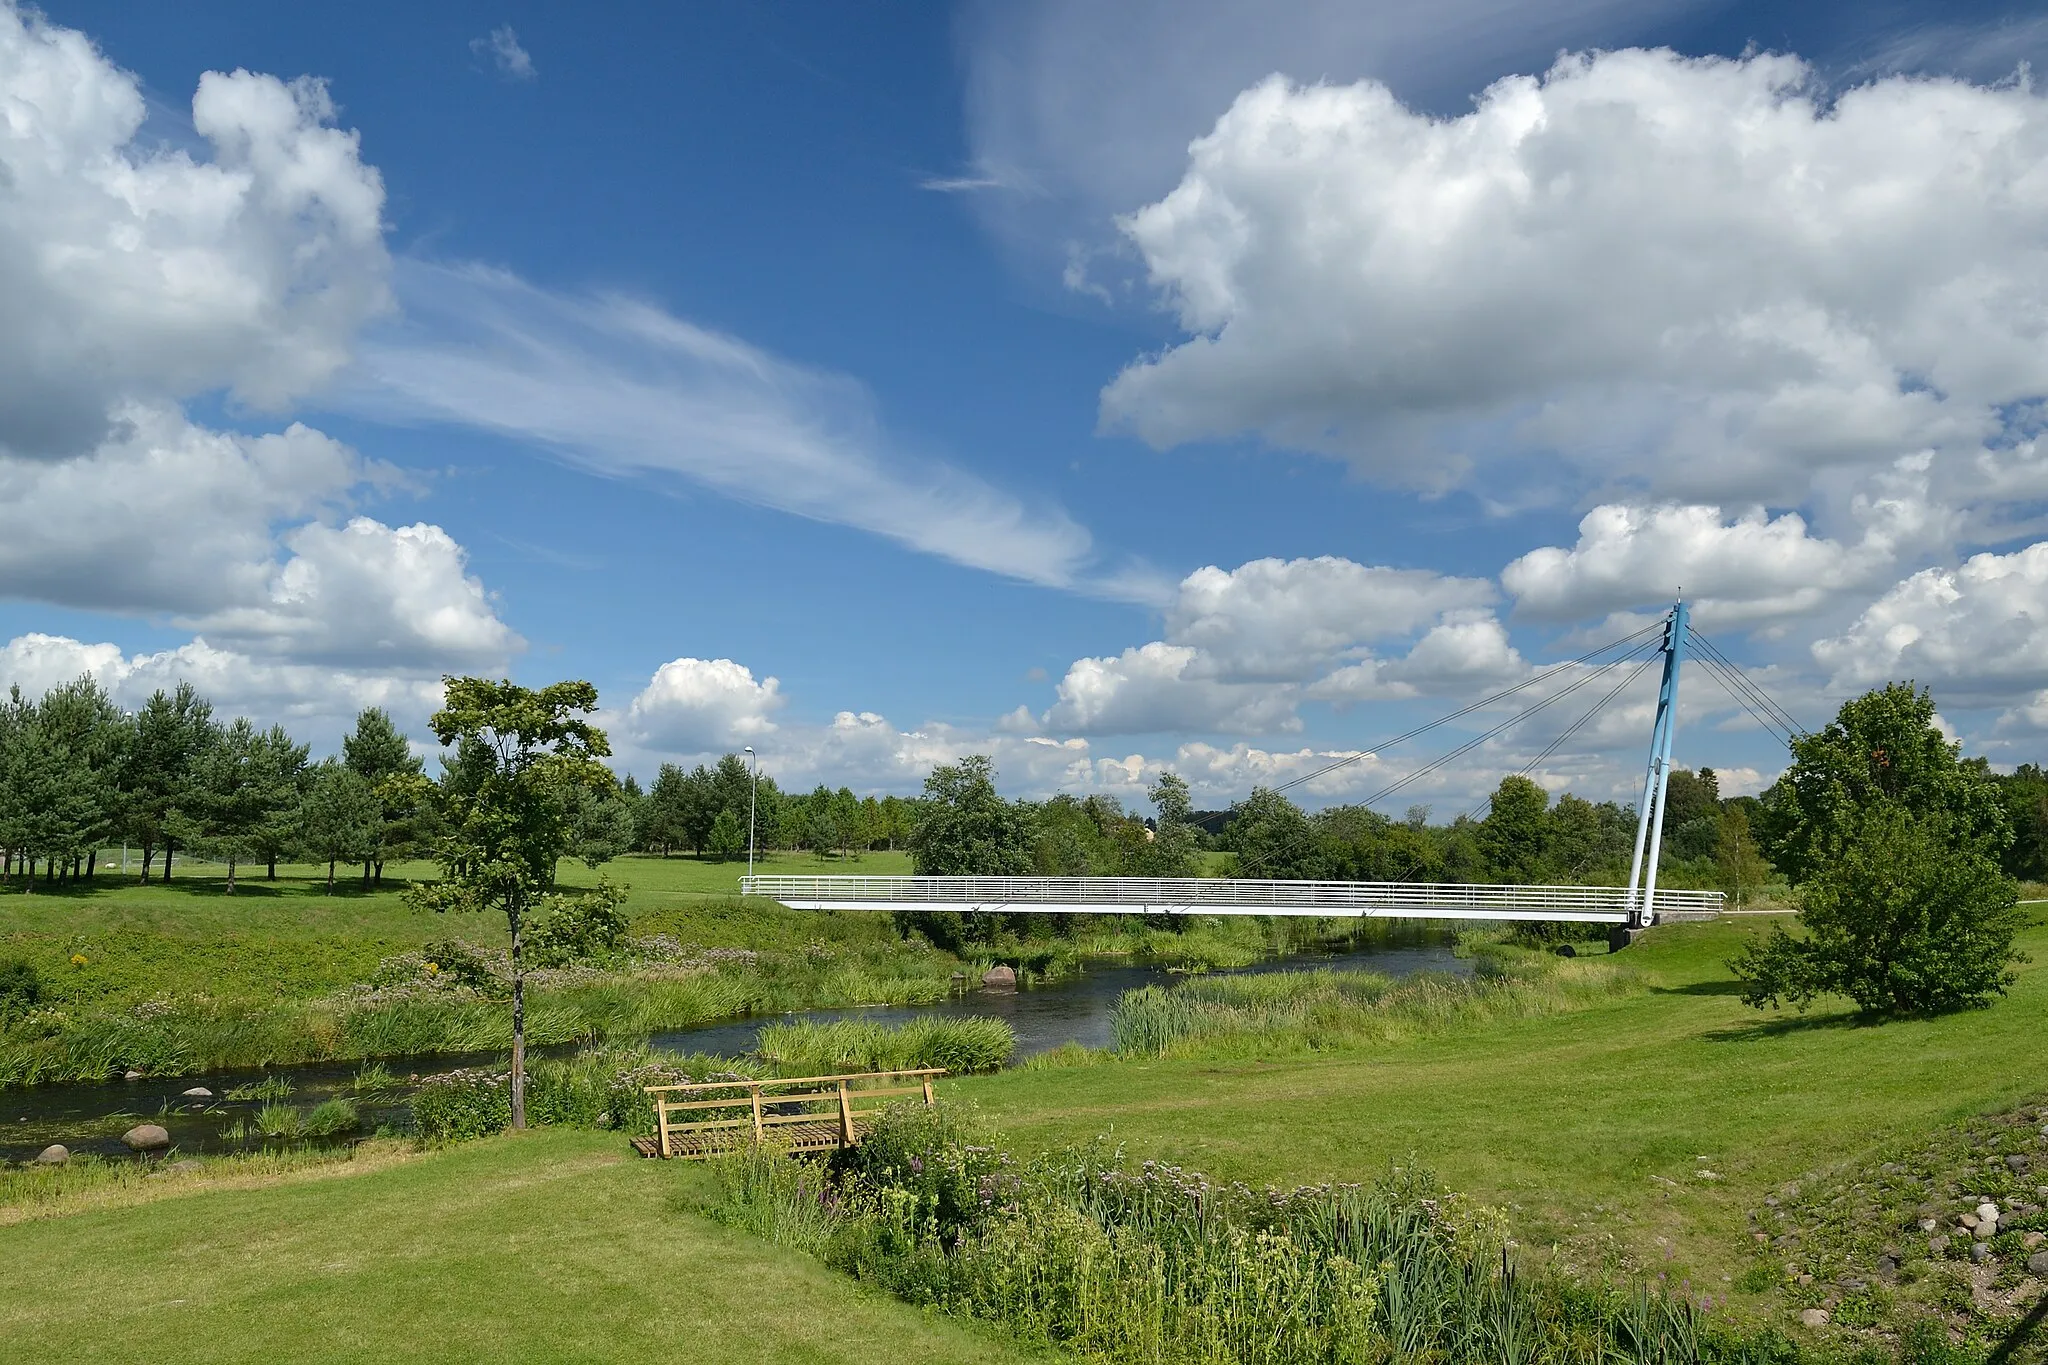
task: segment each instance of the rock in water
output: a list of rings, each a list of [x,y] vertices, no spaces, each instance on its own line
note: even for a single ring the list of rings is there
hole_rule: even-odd
[[[37,1164],[58,1165],[67,1163],[70,1158],[70,1154],[67,1148],[61,1144],[52,1144],[41,1151],[34,1160]]]
[[[998,964],[987,971],[982,978],[982,987],[995,990],[1017,990],[1017,975],[1013,968],[1005,964]]]
[[[139,1080],[143,1078],[143,1074],[140,1070],[130,1069],[124,1072],[124,1080],[131,1081]]]
[[[208,1088],[201,1086],[196,1086],[182,1092],[184,1098],[193,1098],[208,1099],[213,1098],[213,1092]]]
[[[142,1124],[131,1129],[123,1135],[122,1140],[129,1148],[139,1152],[165,1149],[170,1145],[170,1136],[164,1127],[154,1124]]]

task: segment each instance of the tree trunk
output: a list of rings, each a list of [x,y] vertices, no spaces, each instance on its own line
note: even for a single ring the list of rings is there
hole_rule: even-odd
[[[510,1087],[511,1129],[522,1130],[526,1127],[525,1091],[522,946],[521,916],[515,911],[511,918],[512,1016],[512,1042]]]
[[[384,865],[383,860],[378,860],[375,864],[374,886],[381,888],[382,873]]]
[[[162,872],[162,880],[167,884],[171,879],[174,843],[167,839],[164,849],[164,860]]]
[[[327,881],[326,894],[331,896],[334,890],[336,859],[330,859]]]
[[[141,875],[141,881],[146,883],[150,880],[151,865],[153,861],[155,850],[153,844],[145,843],[142,848]]]
[[[227,863],[226,893],[232,896],[235,892],[236,858],[231,853]]]
[[[92,880],[96,872],[97,849],[93,849],[87,856],[85,876],[88,883]]]
[[[365,860],[363,867],[362,882],[364,889],[368,890],[371,884],[372,866],[370,860]]]
[[[276,878],[277,859],[274,853],[268,858],[267,876],[267,880],[275,882]]]
[[[27,870],[27,876],[24,890],[24,894],[33,894],[35,886],[36,866],[36,859],[29,857],[24,859],[24,864]]]

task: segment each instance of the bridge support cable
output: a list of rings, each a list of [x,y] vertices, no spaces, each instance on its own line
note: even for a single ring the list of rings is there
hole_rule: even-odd
[[[1688,627],[1686,605],[1682,599],[1675,603],[1665,623],[1662,649],[1664,664],[1628,885],[1630,909],[1629,928],[1640,928],[1655,921],[1655,898],[1673,739],[1675,734],[1678,687]]]
[[[1476,748],[1575,692],[1597,681],[1613,669],[1647,655],[1653,659],[1656,646],[1646,640],[1619,657],[1597,666],[1594,670],[1423,766],[1363,798],[1360,804],[1368,806],[1441,769]],[[1250,871],[1265,862],[1299,847],[1302,841],[1298,838],[1242,866],[1239,871]],[[1610,645],[1592,653],[1596,656],[1615,646]],[[1476,704],[1454,714],[1464,714],[1476,708]],[[1551,669],[1542,676],[1554,676],[1559,669]],[[1331,765],[1322,772],[1329,772],[1342,765]]]
[[[1587,664],[1605,654],[1627,645],[1634,645],[1661,629],[1661,623],[1654,623],[1619,639],[1535,674],[1519,683],[1392,737],[1364,751],[1342,758],[1270,788],[1277,793],[1305,784],[1433,730],[1471,713],[1489,707],[1571,669]]]
[[[1691,630],[1688,637],[1697,648],[1699,661],[1731,697],[1769,732],[1789,746],[1792,739],[1808,733],[1785,708],[1768,695],[1728,656],[1697,630]]]
[[[1635,682],[1638,677],[1656,661],[1657,655],[1653,652],[1642,658],[1638,665],[1626,674],[1620,683],[1601,696],[1587,712],[1554,739],[1528,763],[1518,770],[1518,776],[1527,776],[1539,768],[1588,724],[1617,696]],[[1478,811],[1489,804],[1491,797],[1483,799],[1468,812],[1468,818],[1478,818]],[[1629,657],[1643,653],[1640,648]],[[1625,658],[1615,663],[1627,662]]]

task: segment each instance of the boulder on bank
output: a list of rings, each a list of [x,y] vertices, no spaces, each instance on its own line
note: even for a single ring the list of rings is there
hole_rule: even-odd
[[[52,1144],[41,1151],[34,1159],[36,1164],[53,1165],[67,1164],[71,1156],[67,1148],[61,1144]]]
[[[155,1124],[144,1124],[134,1127],[122,1135],[122,1142],[130,1148],[138,1152],[159,1150],[169,1147],[171,1139],[165,1127]]]
[[[1006,964],[997,964],[983,974],[982,984],[985,989],[1013,991],[1017,989],[1017,975],[1014,969]]]

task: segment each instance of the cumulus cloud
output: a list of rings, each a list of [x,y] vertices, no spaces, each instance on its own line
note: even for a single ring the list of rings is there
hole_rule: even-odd
[[[1857,690],[1895,679],[1909,679],[1937,688],[1942,697],[1980,705],[2018,705],[2025,695],[2048,687],[2048,541],[2012,553],[1975,555],[1956,568],[1930,568],[1908,577],[1870,605],[1843,633],[1814,643],[1813,657],[1832,673],[1832,690]]]
[[[1191,646],[1154,642],[1125,650],[1118,656],[1076,659],[1058,686],[1058,700],[1046,715],[1044,724],[1061,733],[1116,734],[1181,731],[1233,733],[1260,733],[1299,730],[1302,724],[1294,709],[1298,691],[1292,684],[1221,682],[1202,674],[1200,652]]]
[[[472,53],[480,58],[489,60],[501,76],[513,81],[528,81],[536,78],[537,72],[529,52],[522,46],[514,29],[509,25],[494,28],[487,36],[471,40],[470,47]]]
[[[201,638],[169,650],[129,654],[113,643],[84,643],[69,637],[31,633],[0,645],[0,690],[17,684],[31,698],[54,686],[90,674],[124,709],[137,709],[156,690],[170,691],[187,681],[212,702],[219,717],[248,716],[262,724],[281,723],[322,752],[335,747],[361,707],[379,706],[417,734],[442,697],[439,676],[356,670],[257,657],[215,646]]]
[[[257,652],[305,661],[365,667],[472,672],[501,671],[524,642],[498,618],[481,582],[466,572],[466,553],[441,527],[423,522],[398,529],[359,515],[338,528],[315,523],[292,529],[282,539],[291,556],[272,570],[261,601],[229,608],[186,622],[213,638]]]
[[[622,725],[634,744],[668,753],[695,754],[737,747],[774,731],[773,713],[783,704],[779,680],[769,676],[757,682],[750,669],[729,659],[706,660],[684,656],[664,663],[626,709]]]
[[[1446,611],[1490,602],[1496,593],[1486,580],[1448,577],[1433,572],[1362,565],[1343,558],[1326,556],[1312,559],[1259,559],[1228,571],[1209,565],[1184,578],[1166,618],[1167,640],[1202,650],[1205,671],[1227,681],[1294,681],[1364,642],[1410,634]]]
[[[1314,699],[1341,702],[1456,695],[1500,687],[1530,674],[1530,666],[1511,642],[1502,623],[1488,611],[1452,612],[1420,638],[1406,654],[1388,659],[1367,659],[1335,670],[1308,687],[1306,695]]]
[[[536,443],[598,473],[616,477],[680,476],[742,501],[872,532],[910,548],[1026,581],[1128,598],[1152,591],[1143,574],[1099,566],[1089,533],[1057,507],[1032,505],[950,465],[904,456],[884,432],[868,390],[844,375],[807,368],[639,301],[615,295],[569,295],[545,291],[502,271],[408,263],[400,275],[409,324],[365,343],[362,386],[351,399],[370,413],[394,418],[456,423]]]
[[[1280,445],[1339,454],[1386,480],[1437,487],[1463,481],[1471,464],[1516,455],[1563,457],[1594,482],[1619,478],[1679,500],[1798,505],[1826,469],[1880,467],[1923,449],[1972,458],[2007,431],[2010,406],[2048,392],[2048,179],[2048,101],[2030,87],[1891,77],[1822,100],[1802,62],[1773,54],[1729,60],[1633,50],[1563,58],[1544,76],[1500,79],[1461,118],[1433,119],[1406,107],[1381,83],[1301,86],[1276,77],[1245,91],[1192,151],[1180,186],[1123,221],[1126,232],[1190,339],[1128,367],[1103,393],[1103,421],[1160,446],[1251,432]]]
[[[146,106],[135,79],[106,60],[86,38],[0,0],[0,294],[9,304],[0,332],[0,449],[37,457],[75,455],[108,437],[112,407],[129,400],[174,400],[225,388],[237,401],[272,410],[318,387],[348,360],[350,339],[362,322],[388,305],[380,178],[359,157],[356,134],[332,127],[333,105],[317,80],[284,81],[243,71],[204,75],[192,102],[192,127],[213,148],[210,161],[138,140]]]

